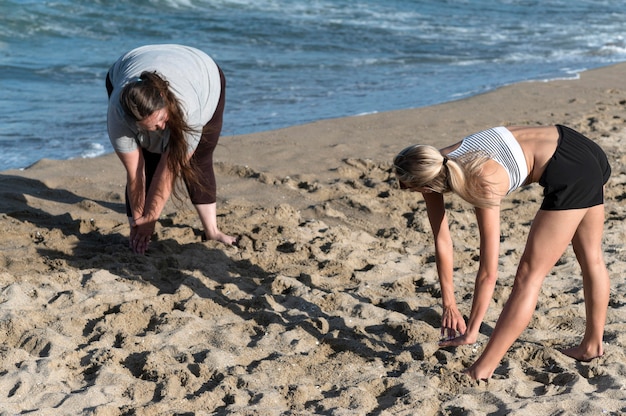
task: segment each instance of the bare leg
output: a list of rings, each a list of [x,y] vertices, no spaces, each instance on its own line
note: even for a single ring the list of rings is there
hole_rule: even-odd
[[[217,225],[217,214],[216,203],[212,203],[210,204],[196,204],[194,205],[197,211],[205,231],[206,238],[212,240],[218,241],[228,245],[236,245],[238,238],[228,235],[227,235],[220,231]]]
[[[525,249],[518,267],[512,292],[503,309],[488,343],[480,357],[466,372],[474,379],[489,379],[507,351],[527,326],[530,321],[536,305],[541,285],[546,275],[563,253],[572,239],[577,228],[589,209],[579,210],[553,211],[539,211],[536,216],[531,227]]]
[[[577,347],[561,350],[564,354],[581,361],[587,361],[603,355],[602,341],[608,306],[610,291],[610,279],[604,262],[601,243],[604,225],[604,206],[600,205],[589,209],[578,228],[572,242],[575,253],[582,270],[586,315],[586,325],[585,334],[581,344]]]

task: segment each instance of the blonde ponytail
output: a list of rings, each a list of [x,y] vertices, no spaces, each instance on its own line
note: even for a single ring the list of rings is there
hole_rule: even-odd
[[[495,205],[490,184],[482,176],[482,169],[485,162],[491,158],[481,152],[475,152],[469,153],[460,158],[450,158],[442,154],[435,147],[427,145],[412,145],[402,150],[394,159],[393,167],[402,188],[426,188],[441,194],[453,192],[476,207],[486,207]]]

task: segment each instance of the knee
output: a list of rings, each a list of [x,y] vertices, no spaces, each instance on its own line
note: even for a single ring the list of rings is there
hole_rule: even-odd
[[[528,288],[534,287],[539,288],[548,272],[547,270],[539,270],[533,266],[533,262],[526,259],[522,259],[518,267],[515,277],[514,285],[523,287]]]
[[[574,252],[577,260],[580,265],[582,269],[591,269],[599,267],[605,267],[604,259],[602,250],[599,248],[591,250],[583,249],[574,246]]]

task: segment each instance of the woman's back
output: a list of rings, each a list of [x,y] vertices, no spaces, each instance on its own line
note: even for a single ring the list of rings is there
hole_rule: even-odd
[[[522,126],[508,127],[508,129],[514,136],[520,145],[524,153],[528,168],[529,175],[526,184],[538,182],[543,173],[548,162],[556,150],[559,138],[559,132],[555,126],[528,127]]]

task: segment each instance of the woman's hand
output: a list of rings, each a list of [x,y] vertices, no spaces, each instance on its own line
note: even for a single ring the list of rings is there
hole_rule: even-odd
[[[455,306],[453,307],[444,307],[442,317],[441,336],[444,340],[440,342],[439,346],[449,346],[452,341],[459,340],[466,333],[466,325],[463,317]],[[459,346],[463,344],[455,344]]]
[[[135,254],[145,254],[148,248],[151,239],[155,229],[156,220],[151,220],[145,217],[141,217],[131,221],[130,239],[129,243],[131,248]]]

